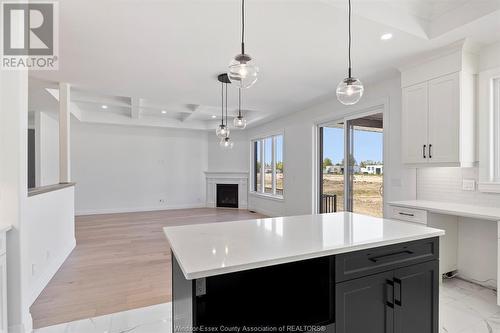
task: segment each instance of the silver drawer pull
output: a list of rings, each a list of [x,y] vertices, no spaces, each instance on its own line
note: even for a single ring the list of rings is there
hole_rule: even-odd
[[[412,213],[409,213],[399,212],[399,214],[405,216],[413,217],[416,216]]]

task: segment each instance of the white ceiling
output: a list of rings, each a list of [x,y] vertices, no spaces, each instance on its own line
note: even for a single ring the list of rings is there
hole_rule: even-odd
[[[225,71],[230,60],[239,50],[240,19],[239,14],[240,0],[67,0],[60,2],[60,55],[59,71],[32,72],[32,91],[43,88],[43,80],[69,83],[74,87],[72,98],[80,120],[126,124],[206,129],[216,127],[212,115],[220,115],[220,85],[216,79],[217,74]],[[259,80],[252,88],[243,91],[243,107],[250,123],[257,124],[288,112],[293,112],[309,105],[312,101],[334,92],[337,84],[346,74],[347,36],[347,0],[247,0],[246,49],[260,67]],[[478,43],[489,44],[500,40],[500,0],[353,0],[353,74],[366,83],[396,73],[396,67],[410,57],[467,38]],[[237,106],[237,89],[229,89],[230,114],[234,116]],[[38,93],[33,92],[29,108],[36,109],[44,107]],[[393,40],[381,41],[379,37],[388,31],[394,35]],[[133,109],[139,110],[140,116],[133,116]],[[105,110],[101,108],[102,103],[110,106]]]

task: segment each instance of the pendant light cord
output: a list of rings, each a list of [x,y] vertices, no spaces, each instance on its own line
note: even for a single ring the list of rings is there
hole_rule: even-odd
[[[241,9],[242,20],[241,41],[241,53],[244,54],[245,54],[244,36],[245,32],[245,0],[242,0],[242,4]]]
[[[226,127],[228,124],[228,114],[227,110],[228,106],[226,105],[228,105],[227,100],[227,83],[225,83],[225,94],[226,92],[225,100],[226,108],[225,106],[226,116]]]
[[[348,25],[349,23],[348,32],[348,77],[351,78],[351,0],[348,0]]]
[[[238,111],[239,111],[238,114],[238,118],[242,118],[241,115],[241,88],[239,88],[239,101],[238,108],[239,106]]]
[[[221,82],[221,125],[224,126],[224,84],[225,83]]]

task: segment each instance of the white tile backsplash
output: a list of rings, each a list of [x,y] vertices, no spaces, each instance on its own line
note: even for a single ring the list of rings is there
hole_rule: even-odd
[[[452,202],[498,207],[500,206],[500,194],[493,194],[476,191],[466,191],[462,189],[462,183],[463,179],[474,179],[477,184],[478,176],[478,168],[423,168],[417,170],[417,199],[422,200],[426,200]]]

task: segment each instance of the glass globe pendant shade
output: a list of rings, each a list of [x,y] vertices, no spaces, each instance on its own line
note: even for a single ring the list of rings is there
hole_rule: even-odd
[[[235,128],[241,129],[245,129],[245,128],[247,124],[246,119],[241,116],[237,116],[234,120],[233,123]]]
[[[228,76],[231,82],[240,88],[249,88],[257,81],[259,69],[253,62],[251,57],[246,54],[238,54],[230,63],[228,69]]]
[[[222,138],[219,143],[220,147],[224,149],[232,149],[234,145],[234,142],[230,140],[229,136],[224,138]]]
[[[225,138],[229,137],[230,132],[229,128],[225,125],[219,124],[216,130],[216,133],[217,137],[221,138]]]
[[[351,105],[355,104],[360,100],[362,96],[364,91],[364,87],[362,83],[359,79],[348,77],[341,81],[338,85],[336,91],[337,98],[342,104],[347,105]]]

